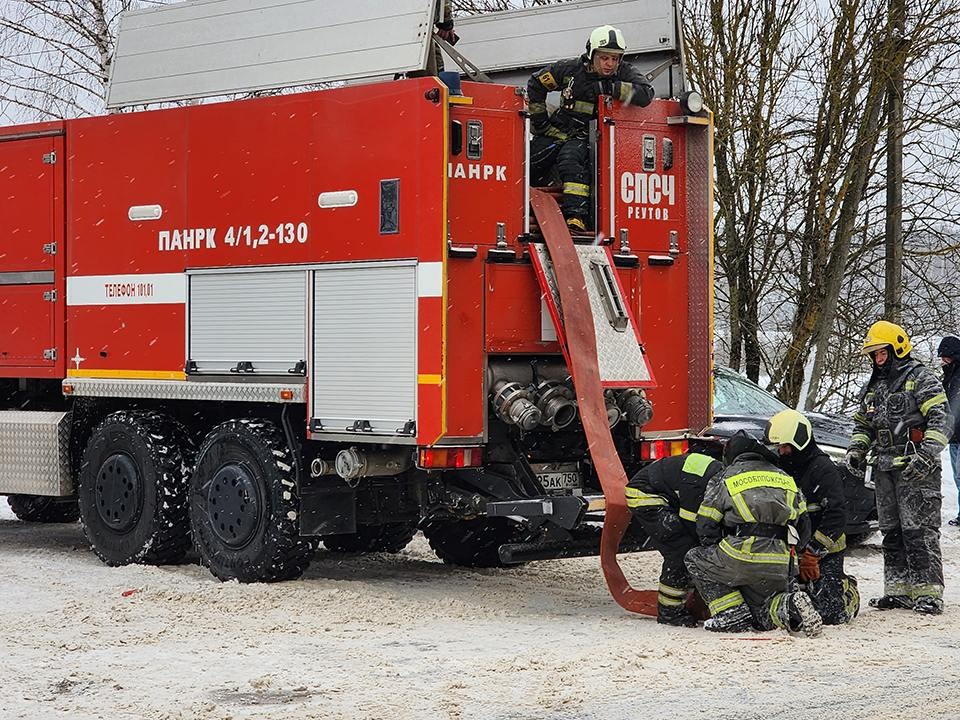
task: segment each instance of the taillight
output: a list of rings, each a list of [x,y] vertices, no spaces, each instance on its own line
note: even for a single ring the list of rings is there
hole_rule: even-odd
[[[482,448],[477,447],[469,448],[423,448],[418,451],[418,467],[425,469],[481,467],[482,463]]]
[[[640,459],[646,461],[650,461],[685,453],[689,450],[689,444],[686,439],[676,440],[660,440],[640,441]]]

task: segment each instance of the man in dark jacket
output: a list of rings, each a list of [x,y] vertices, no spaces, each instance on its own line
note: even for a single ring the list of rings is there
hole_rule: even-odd
[[[810,525],[803,496],[793,479],[774,464],[776,457],[756,440],[741,430],[728,441],[724,454],[726,469],[713,477],[707,485],[703,502],[698,510],[697,531],[703,546],[690,549],[685,562],[702,597],[707,603],[712,616],[704,625],[704,629],[717,632],[742,632],[753,628],[767,630],[777,627],[793,631],[801,630],[810,637],[819,634],[823,623],[809,596],[803,591],[788,592],[793,553],[791,546],[804,546],[810,538]]]
[[[844,574],[845,529],[847,518],[843,481],[836,465],[816,444],[811,424],[803,414],[793,409],[786,409],[775,414],[767,423],[766,439],[779,455],[779,466],[794,478],[806,501],[811,524],[812,536],[799,558],[799,580],[805,586],[825,624],[832,625],[850,622],[859,612],[860,599],[855,578]]]
[[[559,61],[534,73],[528,82],[528,101],[534,136],[531,142],[531,185],[546,185],[555,164],[563,186],[563,214],[572,230],[585,231],[590,213],[591,178],[588,138],[590,120],[597,117],[597,104],[602,94],[638,106],[647,106],[654,97],[654,90],[641,72],[621,62],[626,47],[622,33],[612,26],[601,26],[592,31],[586,47],[586,53],[578,58]],[[548,115],[546,100],[550,91],[560,91],[560,106],[552,115]]]
[[[946,336],[941,341],[938,348],[938,353],[943,369],[943,384],[953,422],[951,440],[948,446],[950,460],[954,478],[960,497],[960,338],[953,336]],[[960,510],[957,517],[948,521],[951,526],[960,526]]]
[[[658,623],[694,628],[699,623],[686,607],[686,599],[692,588],[690,576],[684,563],[684,556],[690,549],[699,545],[696,527],[697,511],[702,501],[707,482],[723,469],[723,465],[705,454],[691,453],[658,460],[644,467],[631,479],[626,488],[626,501],[634,517],[651,539],[652,544],[663,556],[658,593]]]
[[[904,329],[888,321],[877,321],[868,331],[863,346],[863,354],[871,356],[873,367],[871,378],[860,392],[860,407],[853,417],[854,430],[847,454],[847,464],[854,472],[863,469],[868,451],[872,453],[871,459],[884,557],[884,595],[870,600],[870,605],[879,609],[912,609],[918,613],[936,615],[943,613],[943,567],[940,547],[941,477],[940,454],[949,441],[952,430],[952,420],[942,385],[928,368],[910,356],[912,344]]]

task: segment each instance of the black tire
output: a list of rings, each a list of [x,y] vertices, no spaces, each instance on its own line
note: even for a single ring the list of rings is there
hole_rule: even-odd
[[[168,417],[150,411],[122,412],[110,414],[94,430],[83,456],[77,488],[80,517],[84,532],[94,551],[107,565],[116,566],[137,563],[160,565],[179,562],[191,546],[187,510],[187,474],[192,454],[183,429]]]
[[[9,495],[7,499],[9,506],[18,519],[25,522],[50,523],[73,523],[79,519],[79,508],[76,500],[61,500],[55,497],[32,495]]]
[[[516,522],[504,517],[470,519],[469,520],[439,519],[432,519],[422,522],[421,528],[435,554],[447,564],[469,567],[483,568],[494,567],[515,567],[519,564],[504,565],[499,558],[499,548],[502,544],[527,541],[530,535]]]
[[[411,541],[416,533],[416,523],[388,523],[383,525],[363,526],[358,527],[357,533],[325,536],[322,541],[328,549],[335,552],[358,553],[383,552],[390,553],[397,553],[406,547]]]
[[[294,579],[300,576],[308,566],[315,549],[313,541],[299,535],[299,502],[292,454],[280,429],[268,420],[243,420],[226,421],[209,432],[200,449],[190,486],[189,509],[194,542],[202,563],[219,579],[246,582],[270,582]]]

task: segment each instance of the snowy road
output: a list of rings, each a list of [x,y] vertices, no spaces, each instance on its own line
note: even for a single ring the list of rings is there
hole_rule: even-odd
[[[106,568],[87,549],[78,525],[30,525],[16,521],[0,499],[0,678],[0,718],[212,719],[393,718],[567,719],[664,717],[751,720],[765,718],[960,718],[960,531],[945,525],[943,544],[948,586],[946,615],[935,619],[901,611],[882,613],[866,608],[851,627],[828,628],[815,641],[774,633],[738,636],[664,627],[621,611],[607,596],[596,559],[545,562],[510,571],[470,571],[443,566],[420,536],[401,555],[343,556],[321,551],[303,580],[275,585],[222,584],[197,566]],[[864,598],[880,592],[882,563],[875,543],[851,552],[848,568],[859,577]],[[622,563],[635,585],[654,587],[658,566],[657,555],[629,555]],[[944,519],[956,513],[955,493],[950,480]]]

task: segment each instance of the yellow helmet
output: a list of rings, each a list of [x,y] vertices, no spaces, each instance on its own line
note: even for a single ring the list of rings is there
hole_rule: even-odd
[[[886,346],[892,347],[894,353],[897,358],[902,358],[909,354],[912,348],[912,344],[905,330],[901,327],[888,321],[882,320],[873,324],[868,331],[863,343],[862,353],[866,355]]]
[[[800,451],[808,446],[812,438],[812,427],[808,419],[801,413],[793,409],[785,409],[772,416],[766,426],[766,439],[768,443],[779,445],[788,444]]]

